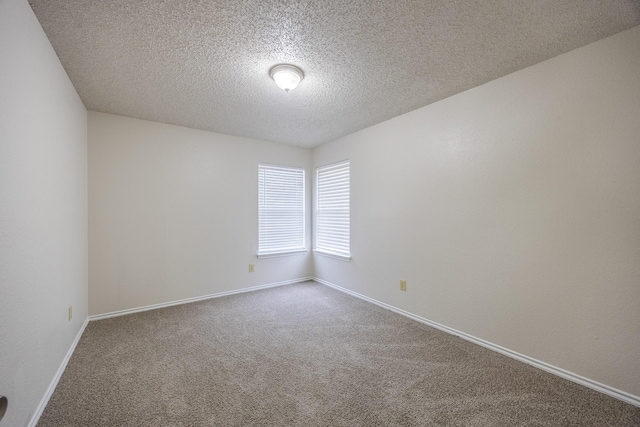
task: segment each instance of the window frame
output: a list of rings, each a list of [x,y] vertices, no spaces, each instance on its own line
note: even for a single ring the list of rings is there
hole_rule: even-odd
[[[303,254],[308,252],[306,241],[306,173],[305,168],[268,164],[259,162],[258,167],[258,244],[257,259]],[[263,224],[263,209],[265,209],[265,200],[263,200],[265,188],[263,171],[269,171],[273,173],[278,170],[282,171],[297,172],[301,172],[301,198],[300,205],[302,224],[301,236],[295,236],[300,239],[301,246],[290,246],[285,248],[275,249],[263,248],[260,244],[265,243],[263,239],[263,229],[267,224]]]
[[[314,253],[333,258],[345,261],[351,261],[351,166],[349,159],[321,166],[316,168],[315,193],[315,213],[314,236]],[[348,251],[333,250],[321,244],[318,248],[318,232],[323,220],[321,210],[323,209],[321,200],[322,192],[320,188],[321,184],[321,173],[331,169],[338,169],[345,166],[347,169],[347,184],[346,188],[347,196],[347,207],[348,212],[347,219],[347,243]]]

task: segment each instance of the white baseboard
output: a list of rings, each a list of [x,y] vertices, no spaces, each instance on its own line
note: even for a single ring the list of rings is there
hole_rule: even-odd
[[[84,322],[55,375],[27,426],[32,427],[36,426],[54,391],[89,321],[104,319],[114,317],[166,307],[209,299],[259,290],[274,287],[314,280],[311,276],[295,279],[251,287],[238,290],[229,291],[197,297],[178,300],[170,302],[123,310],[97,315],[89,316]]]
[[[98,320],[126,315],[141,312],[194,302],[231,295],[255,291],[268,288],[314,280],[313,277],[304,277],[295,279],[250,287],[237,290],[227,291],[218,293],[195,297],[183,299],[162,303],[122,310],[96,315],[89,316],[90,321]]]
[[[334,284],[325,280],[313,277],[313,280],[317,282],[358,298],[374,304],[435,328],[464,339],[499,353],[561,377],[638,407],[640,407],[640,397],[631,394],[617,389],[549,364],[519,353],[509,349],[435,322],[358,293]]]
[[[37,424],[55,389],[77,345],[89,321],[88,317],[83,323],[62,362],[49,386],[39,404],[36,411],[27,425],[29,427],[35,427]]]
[[[295,279],[247,288],[174,301],[91,316],[86,319],[81,327],[60,366],[27,426],[32,427],[36,426],[68,363],[89,321],[98,320],[187,303],[237,294],[312,280],[358,298],[372,303],[412,319],[479,345],[538,368],[636,406],[640,408],[640,397],[628,393],[600,383],[500,346],[435,322],[350,290],[313,276]]]

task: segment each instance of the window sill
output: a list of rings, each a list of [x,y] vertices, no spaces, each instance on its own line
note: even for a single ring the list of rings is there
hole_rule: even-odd
[[[350,262],[351,260],[351,256],[349,255],[344,255],[333,253],[328,252],[316,249],[314,249],[313,252],[319,255],[340,260],[343,261]]]
[[[257,256],[258,259],[262,259],[278,257],[289,256],[306,254],[309,251],[306,249],[302,249],[300,250],[289,251],[283,252],[261,253],[258,253]]]

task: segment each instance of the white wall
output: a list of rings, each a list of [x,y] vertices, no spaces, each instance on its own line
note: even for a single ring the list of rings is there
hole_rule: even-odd
[[[311,254],[256,260],[258,223],[257,215],[258,185],[257,169],[259,162],[305,168],[309,173],[311,162],[310,150],[90,111],[88,117],[89,151],[89,314],[98,314],[311,276]],[[248,273],[249,263],[255,264],[255,273]],[[310,232],[310,204],[307,216],[307,227]]]
[[[1,0],[0,8],[0,394],[9,397],[9,408],[1,426],[24,426],[32,416],[87,316],[87,172],[86,111],[28,3],[22,0]],[[73,305],[74,318],[68,322],[66,308]]]
[[[352,263],[316,256],[316,276],[383,302],[640,397],[640,26],[317,148],[313,154],[314,167],[351,158],[352,190]],[[399,279],[407,279],[407,292],[399,292]]]
[[[636,395],[640,395],[640,191],[640,62],[640,26],[313,150],[313,167],[350,158],[352,169],[352,263],[322,257],[298,256],[257,260],[257,164],[261,162],[303,167],[312,175],[311,151],[94,112],[89,112],[89,219],[87,215],[87,114],[26,0],[1,0],[0,5],[0,371],[0,394],[9,396],[10,406],[3,425],[24,425],[29,421],[88,313],[87,265],[89,261],[91,315],[314,275],[321,278],[430,319]],[[409,280],[406,294],[398,290],[399,279]],[[67,321],[67,306],[74,306],[74,319]],[[256,273],[248,273],[247,264],[256,263]]]

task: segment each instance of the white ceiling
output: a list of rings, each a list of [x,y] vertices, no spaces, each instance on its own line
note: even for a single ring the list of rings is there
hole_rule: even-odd
[[[257,1],[227,0],[217,1],[195,0],[33,0],[29,1],[87,109],[305,147],[313,147],[476,86],[639,24],[640,20],[640,0],[321,0],[311,1],[271,0]],[[289,93],[279,90],[269,76],[269,69],[277,63],[292,63],[304,69],[305,78],[297,89]]]

